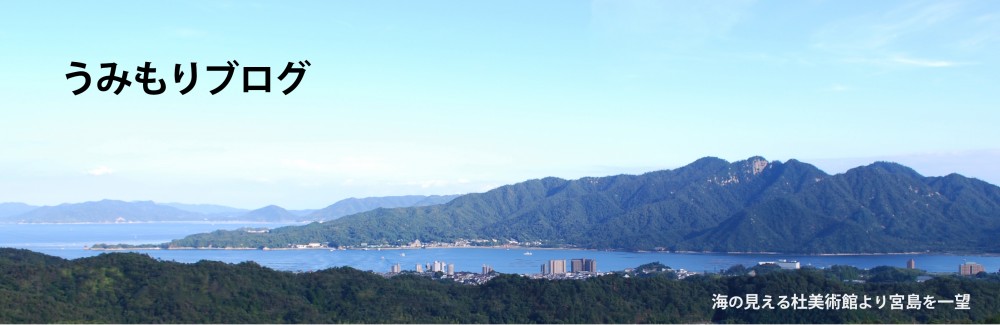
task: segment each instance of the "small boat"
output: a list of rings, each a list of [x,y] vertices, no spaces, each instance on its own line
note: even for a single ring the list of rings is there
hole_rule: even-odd
[[[530,256],[534,254],[529,251],[525,251],[527,252],[523,253],[523,255],[528,256]]]
[[[401,258],[402,257],[405,257],[407,255],[404,253],[400,253]]]

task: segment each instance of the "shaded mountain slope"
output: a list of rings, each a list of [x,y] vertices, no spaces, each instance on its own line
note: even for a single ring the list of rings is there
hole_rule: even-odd
[[[716,158],[704,158],[680,168],[635,175],[623,175],[566,180],[552,177],[503,186],[487,192],[460,196],[445,204],[422,207],[382,209],[351,215],[330,222],[275,229],[266,235],[226,232],[190,236],[170,243],[176,246],[285,246],[296,243],[320,241],[336,245],[382,244],[399,245],[416,240],[449,242],[460,238],[509,240],[602,249],[826,253],[868,253],[934,251],[1000,252],[1000,244],[992,239],[1000,233],[1000,187],[954,174],[943,177],[925,177],[902,165],[880,162],[832,176],[801,161],[770,162],[758,156],[732,163]]]

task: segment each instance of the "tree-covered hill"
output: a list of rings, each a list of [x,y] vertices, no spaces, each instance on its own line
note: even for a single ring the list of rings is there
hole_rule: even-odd
[[[389,278],[348,268],[336,268],[310,273],[277,272],[250,262],[235,264],[204,261],[192,264],[159,261],[136,253],[113,253],[70,261],[23,250],[2,248],[0,252],[0,323],[679,323],[710,322],[797,323],[941,323],[1000,322],[1000,284],[993,275],[984,280],[942,276],[922,283],[910,281],[905,272],[889,268],[876,274],[867,285],[842,281],[862,271],[849,267],[761,272],[756,276],[693,276],[681,281],[664,276],[627,277],[611,275],[581,280],[536,280],[514,275],[502,275],[481,286],[468,286],[406,274]],[[956,310],[953,305],[938,304],[934,310],[839,310],[746,310],[713,308],[713,293],[734,296],[749,294],[761,295],[824,294],[888,295],[895,294],[931,295],[939,299],[950,299],[956,294],[971,294],[970,310]]]
[[[717,158],[703,158],[679,169],[650,172],[642,175],[623,175],[566,180],[552,177],[503,186],[484,193],[463,195],[447,203],[433,206],[373,210],[322,223],[275,229],[266,234],[226,231],[195,235],[169,243],[173,246],[198,247],[285,247],[295,243],[322,242],[337,246],[355,246],[363,243],[398,245],[418,240],[425,242],[450,242],[461,238],[510,240],[603,249],[817,253],[954,252],[1000,252],[1000,242],[993,240],[1000,232],[1000,187],[954,174],[943,177],[924,177],[903,165],[881,162],[855,168],[841,174],[829,175],[811,165],[796,160],[770,162],[758,156],[745,160],[731,163]]]

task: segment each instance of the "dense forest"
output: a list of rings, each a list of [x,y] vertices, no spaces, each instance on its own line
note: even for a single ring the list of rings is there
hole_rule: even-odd
[[[1000,187],[956,174],[940,177],[925,177],[902,165],[882,162],[855,168],[841,174],[829,175],[811,165],[794,160],[769,162],[759,156],[732,163],[716,158],[704,158],[682,168],[639,174],[569,180],[546,178],[500,187],[484,193],[467,194],[441,205],[391,209],[378,209],[323,223],[274,229],[267,233],[249,233],[245,231],[223,231],[189,236],[163,245],[186,247],[284,247],[311,242],[328,243],[332,246],[401,245],[418,239],[423,242],[451,242],[461,238],[541,243],[554,246],[569,246],[598,249],[793,253],[1000,252],[1000,242],[994,239],[1000,231]]]
[[[349,268],[334,268],[316,272],[292,273],[275,271],[250,262],[232,264],[204,261],[192,264],[161,261],[136,253],[113,253],[70,261],[24,250],[0,248],[0,323],[289,323],[665,323],[688,322],[823,323],[1000,322],[1000,283],[996,275],[980,274],[980,278],[939,277],[920,283],[914,281],[914,272],[887,267],[864,271],[849,267],[784,271],[766,267],[745,269],[738,265],[726,271],[729,275],[694,276],[677,281],[666,272],[638,272],[663,267],[659,264],[639,267],[635,276],[611,275],[582,280],[536,280],[514,275],[502,275],[479,287],[410,275],[386,277]],[[966,293],[971,295],[970,310],[956,310],[953,305],[939,304],[932,310],[889,310],[888,306],[882,309],[856,310],[750,310],[713,308],[713,294],[742,295],[749,293],[777,295],[838,293],[863,295],[920,294],[944,299]],[[866,278],[866,283],[851,283],[851,279]]]

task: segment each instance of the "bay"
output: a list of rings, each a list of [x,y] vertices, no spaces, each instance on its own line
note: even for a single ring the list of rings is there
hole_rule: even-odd
[[[879,255],[839,255],[833,256],[778,254],[673,253],[653,252],[627,252],[563,249],[441,248],[395,250],[349,250],[345,251],[321,249],[281,250],[143,250],[136,251],[158,259],[189,263],[206,260],[234,263],[253,261],[266,267],[286,271],[313,271],[332,267],[347,266],[363,270],[387,272],[393,264],[399,263],[403,270],[413,270],[417,264],[425,264],[439,261],[454,264],[456,271],[478,272],[483,264],[491,265],[498,272],[524,274],[538,273],[540,265],[551,259],[591,258],[597,261],[598,270],[602,272],[621,270],[652,262],[659,262],[677,269],[681,268],[696,272],[716,272],[737,264],[750,266],[762,261],[773,261],[779,259],[798,260],[803,266],[826,267],[833,265],[849,265],[861,268],[868,268],[884,265],[904,267],[909,259],[914,259],[918,268],[933,272],[957,272],[959,264],[970,261],[983,264],[988,272],[996,272],[1000,265],[1000,256],[931,254]],[[132,223],[128,224],[0,224],[0,246],[21,248],[70,259],[97,255],[105,252],[87,250],[83,247],[99,243],[119,243],[134,244],[161,243],[191,234],[244,227],[261,227],[274,228],[290,224],[258,223]]]

